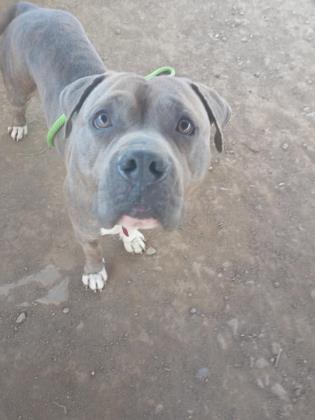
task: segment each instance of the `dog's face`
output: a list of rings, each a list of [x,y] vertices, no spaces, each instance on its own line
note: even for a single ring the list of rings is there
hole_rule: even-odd
[[[222,136],[221,129],[228,121],[231,109],[217,93],[183,78],[163,76],[147,81],[143,77],[128,73],[110,73],[103,76],[90,76],[72,84],[64,90],[61,96],[61,102],[68,120],[66,128],[68,174],[86,180],[79,185],[87,185],[87,192],[92,212],[102,227],[109,228],[116,224],[141,228],[151,228],[160,225],[168,229],[176,228],[181,219],[185,194],[192,187],[199,183],[205,174],[210,160],[210,128],[213,123],[216,129],[215,143],[218,150],[222,151]]]

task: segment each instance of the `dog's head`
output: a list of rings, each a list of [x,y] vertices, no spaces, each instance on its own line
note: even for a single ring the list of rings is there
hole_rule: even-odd
[[[230,118],[230,107],[215,91],[184,78],[160,76],[148,81],[143,77],[129,73],[109,73],[103,75],[89,76],[79,80],[66,87],[61,95],[61,106],[67,118],[65,130],[67,157],[68,176],[87,180],[80,183],[80,187],[88,185],[87,195],[91,208],[100,225],[108,229],[117,224],[121,224],[143,228],[150,228],[160,224],[165,228],[175,228],[181,219],[185,194],[189,189],[199,183],[205,174],[210,160],[210,127],[215,126],[214,142],[218,151],[222,152],[222,129]]]

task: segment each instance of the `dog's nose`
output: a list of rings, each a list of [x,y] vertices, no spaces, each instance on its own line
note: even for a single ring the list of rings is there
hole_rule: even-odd
[[[167,159],[153,152],[144,150],[129,150],[119,158],[117,163],[118,171],[122,177],[134,183],[138,182],[146,186],[160,181],[166,177],[169,170],[170,165]]]

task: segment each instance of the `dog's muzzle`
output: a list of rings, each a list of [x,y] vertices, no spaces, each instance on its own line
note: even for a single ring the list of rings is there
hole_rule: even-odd
[[[110,227],[123,221],[125,225],[144,228],[153,228],[160,224],[166,228],[171,228],[177,224],[180,216],[182,203],[182,185],[175,160],[166,144],[153,138],[128,138],[128,140],[116,145],[116,149],[110,158],[103,180],[99,185],[97,210],[103,227]]]
[[[169,173],[171,162],[165,157],[163,157],[158,154],[151,151],[138,148],[134,149],[128,150],[119,157],[117,163],[117,168],[118,172],[132,187],[137,186],[140,191],[155,183],[163,181]]]

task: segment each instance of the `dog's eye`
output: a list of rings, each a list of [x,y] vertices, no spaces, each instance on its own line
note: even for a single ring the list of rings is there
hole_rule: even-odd
[[[195,129],[194,125],[193,124],[190,120],[186,118],[181,118],[183,119],[180,119],[177,125],[177,128],[176,128],[179,133],[186,135],[191,135],[194,133]]]
[[[93,121],[93,126],[94,124],[95,128],[102,129],[106,128],[110,126],[111,126],[111,121],[109,117],[106,112],[102,111],[96,115],[96,116]]]

